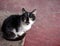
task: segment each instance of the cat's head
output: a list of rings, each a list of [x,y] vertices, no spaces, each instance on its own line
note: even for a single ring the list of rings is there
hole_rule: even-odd
[[[36,14],[36,9],[34,9],[34,10],[30,12],[26,11],[23,7],[22,9],[22,13],[23,11],[22,18],[23,22],[27,24],[28,25],[29,24],[33,24],[36,18],[35,16]]]

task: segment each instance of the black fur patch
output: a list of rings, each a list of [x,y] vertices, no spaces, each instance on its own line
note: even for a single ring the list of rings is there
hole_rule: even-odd
[[[9,39],[6,37],[5,36],[4,34],[3,38],[9,41],[17,41],[21,40],[25,37],[26,33],[22,34],[24,35],[17,37],[19,38],[13,39]]]

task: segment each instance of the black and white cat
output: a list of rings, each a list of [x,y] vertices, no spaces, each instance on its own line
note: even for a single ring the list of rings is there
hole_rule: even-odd
[[[11,40],[15,41],[18,40],[22,40],[26,34],[26,32],[30,29],[32,25],[35,21],[35,17],[36,19],[35,15],[36,9],[35,9],[31,12],[27,12],[23,7],[22,9],[22,13],[23,11],[22,15],[12,15],[5,19],[3,23],[2,28],[1,28],[3,33],[3,37],[7,40]]]

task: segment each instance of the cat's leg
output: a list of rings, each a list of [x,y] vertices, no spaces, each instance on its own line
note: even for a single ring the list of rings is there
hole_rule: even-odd
[[[25,40],[25,38],[21,39],[23,40],[20,40],[19,45],[20,46],[24,46]]]
[[[21,46],[24,46],[25,40],[25,36],[22,40]]]

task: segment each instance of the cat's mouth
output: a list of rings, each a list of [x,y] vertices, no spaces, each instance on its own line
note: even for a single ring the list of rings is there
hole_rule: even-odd
[[[25,23],[28,25],[29,25],[29,23]]]
[[[27,26],[28,24],[29,26],[30,22],[25,22]]]

